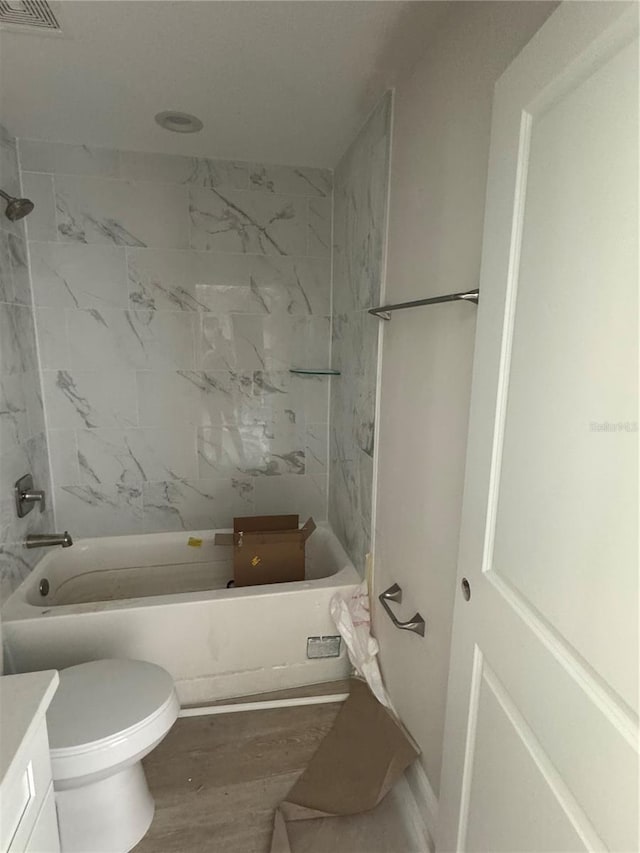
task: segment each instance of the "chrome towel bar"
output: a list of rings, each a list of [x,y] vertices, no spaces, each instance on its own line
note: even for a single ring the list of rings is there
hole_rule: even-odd
[[[411,631],[423,637],[425,634],[426,624],[424,619],[418,611],[410,620],[404,622],[400,622],[392,611],[389,604],[390,601],[401,603],[402,599],[402,589],[396,582],[394,584],[378,596],[380,602],[393,623],[398,629]]]
[[[475,289],[470,291],[450,294],[400,303],[380,306],[369,309],[367,312],[384,320],[391,320],[390,312],[398,310],[447,302],[458,301],[464,301],[478,304],[479,298],[479,290]]]

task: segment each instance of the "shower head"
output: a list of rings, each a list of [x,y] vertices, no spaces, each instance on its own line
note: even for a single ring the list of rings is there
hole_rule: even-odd
[[[4,198],[7,202],[5,214],[9,220],[16,221],[21,219],[31,213],[34,208],[34,204],[30,199],[24,198],[16,198],[9,195],[0,189],[0,197]]]

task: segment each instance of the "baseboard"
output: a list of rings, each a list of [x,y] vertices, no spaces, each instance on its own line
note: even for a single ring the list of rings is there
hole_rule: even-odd
[[[266,710],[288,708],[309,705],[329,704],[343,702],[349,697],[347,693],[304,696],[293,698],[262,701],[258,700],[237,703],[209,705],[181,708],[178,717],[189,717],[235,713],[249,711]]]
[[[399,790],[403,797],[406,820],[412,824],[425,842],[425,850],[433,851],[435,847],[438,807],[438,800],[422,765],[417,761],[407,769],[402,781],[403,783]]]

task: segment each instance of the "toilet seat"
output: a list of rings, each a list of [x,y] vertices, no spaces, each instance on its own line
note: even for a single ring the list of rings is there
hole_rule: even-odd
[[[107,659],[85,663],[60,671],[60,685],[47,713],[53,779],[57,788],[73,784],[73,779],[85,785],[88,777],[98,779],[115,771],[120,764],[128,763],[145,754],[164,737],[178,715],[179,705],[171,676],[161,667],[140,660]]]

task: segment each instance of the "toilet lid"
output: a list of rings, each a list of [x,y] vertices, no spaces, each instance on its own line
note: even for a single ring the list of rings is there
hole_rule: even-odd
[[[137,726],[156,713],[172,699],[174,688],[173,679],[167,671],[157,665],[137,660],[105,659],[76,665],[60,671],[59,687],[47,712],[47,723],[51,750],[78,747],[111,738]]]

